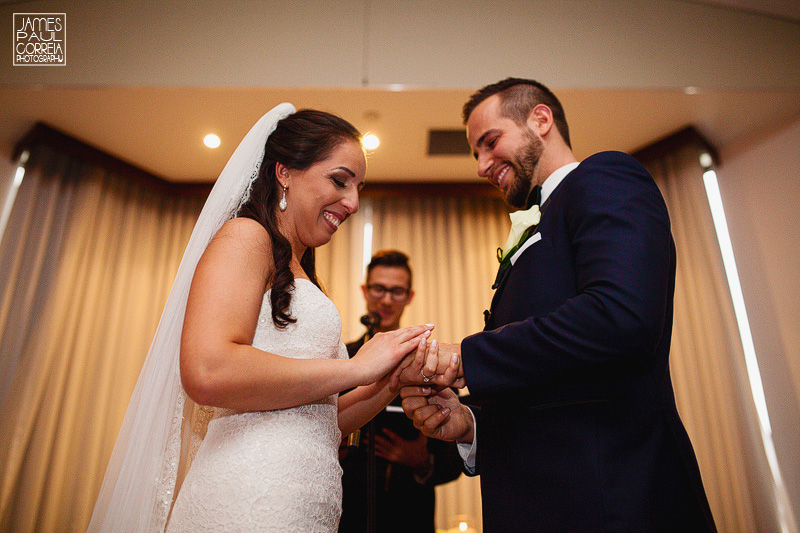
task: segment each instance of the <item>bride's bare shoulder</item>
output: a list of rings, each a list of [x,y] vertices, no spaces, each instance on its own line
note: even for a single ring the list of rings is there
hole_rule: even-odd
[[[260,223],[252,219],[244,217],[237,217],[225,222],[213,239],[224,241],[226,246],[236,245],[238,243],[247,244],[255,248],[255,251],[259,253],[269,252],[271,249],[271,240],[267,231]]]
[[[237,272],[249,277],[253,276],[257,279],[266,280],[274,269],[270,236],[264,227],[255,220],[241,217],[232,219],[224,223],[207,247],[201,263],[209,263],[226,270],[230,276]]]

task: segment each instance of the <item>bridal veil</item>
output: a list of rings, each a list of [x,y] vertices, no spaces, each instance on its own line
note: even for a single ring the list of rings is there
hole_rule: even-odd
[[[295,112],[292,104],[284,103],[273,108],[254,125],[241,142],[219,176],[202,210],[188,243],[152,343],[131,399],[108,466],[88,531],[92,532],[131,531],[164,531],[171,508],[193,453],[199,444],[210,416],[210,410],[197,405],[187,397],[181,386],[179,363],[180,341],[189,289],[197,263],[211,239],[223,224],[235,215],[246,200],[263,158],[266,141],[280,120]]]

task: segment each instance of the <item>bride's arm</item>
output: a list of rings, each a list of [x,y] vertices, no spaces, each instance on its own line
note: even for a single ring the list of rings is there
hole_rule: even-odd
[[[285,408],[316,401],[346,389],[373,382],[401,360],[403,355],[414,348],[425,327],[412,328],[382,341],[380,348],[361,361],[332,359],[293,359],[259,350],[251,346],[267,282],[274,268],[268,235],[258,222],[245,218],[228,221],[208,246],[196,269],[189,295],[181,343],[181,379],[187,394],[199,404],[243,410],[269,410]]]
[[[388,385],[388,380],[383,380],[369,385],[359,387],[339,397],[338,425],[343,435],[349,434],[363,426],[390,403],[396,396],[398,392],[391,392]]]

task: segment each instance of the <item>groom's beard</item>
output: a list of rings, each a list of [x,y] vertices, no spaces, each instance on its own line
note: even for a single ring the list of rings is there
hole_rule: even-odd
[[[513,160],[509,162],[514,171],[514,181],[511,185],[507,194],[506,199],[507,203],[513,207],[523,209],[527,207],[527,200],[533,185],[533,178],[535,169],[538,164],[544,149],[542,141],[528,129],[525,133],[526,144],[522,145]]]

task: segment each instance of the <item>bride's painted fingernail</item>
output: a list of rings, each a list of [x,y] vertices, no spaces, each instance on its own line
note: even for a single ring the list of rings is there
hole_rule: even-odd
[[[431,343],[431,348],[434,349],[438,347],[438,343],[437,339],[433,339]]]
[[[451,363],[457,365],[458,363],[458,354],[454,353],[451,357]]]
[[[431,328],[435,326],[435,324],[433,323],[429,323],[425,324],[426,326],[431,327]]]

